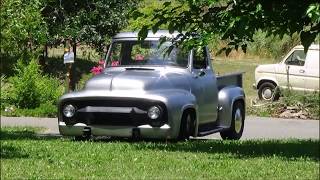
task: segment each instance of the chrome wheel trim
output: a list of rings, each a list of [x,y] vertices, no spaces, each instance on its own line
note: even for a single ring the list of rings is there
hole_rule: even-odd
[[[265,100],[270,100],[272,98],[273,94],[273,93],[272,89],[268,88],[264,88],[262,92],[262,98]]]
[[[240,133],[242,126],[243,121],[242,120],[242,116],[241,111],[238,107],[235,112],[235,116],[234,118],[235,122],[234,124],[236,133]]]

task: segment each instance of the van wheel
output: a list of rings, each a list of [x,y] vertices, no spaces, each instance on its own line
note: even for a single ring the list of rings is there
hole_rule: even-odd
[[[184,112],[181,120],[180,130],[178,138],[178,140],[188,140],[194,131],[194,122],[195,122],[193,117],[191,113],[189,112]]]
[[[225,140],[226,139],[237,140],[241,138],[243,131],[244,127],[245,113],[244,105],[242,102],[238,101],[236,101],[233,106],[232,115],[232,119],[231,126],[228,130],[220,132],[220,136]]]
[[[262,100],[267,101],[271,101],[278,100],[279,98],[279,92],[277,87],[272,83],[268,82],[264,82],[259,88],[258,93],[259,99]]]

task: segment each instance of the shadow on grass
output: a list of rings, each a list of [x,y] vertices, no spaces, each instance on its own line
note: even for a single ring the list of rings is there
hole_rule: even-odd
[[[2,128],[0,132],[0,140],[45,140],[56,139],[61,138],[61,136],[54,134],[39,134],[35,132],[38,132],[42,129],[38,128],[30,129],[19,127],[21,128],[14,128],[16,129],[8,128]]]
[[[138,141],[134,141],[130,139],[118,138],[97,138],[99,139],[90,140],[97,143],[131,143],[131,146],[138,150],[152,150],[163,151],[182,152],[201,153],[224,154],[229,154],[236,158],[274,157],[278,157],[285,158],[289,160],[295,160],[298,158],[309,158],[315,161],[319,161],[319,154],[320,150],[319,145],[319,140],[301,140],[297,139],[279,140],[252,140],[234,141],[212,140],[204,140],[194,139],[183,142],[170,142],[156,140]],[[2,140],[49,140],[62,138],[60,136],[54,135],[43,135],[35,134],[36,130],[34,129],[29,130],[28,128],[10,129],[1,129],[0,138]],[[4,158],[21,157],[25,157],[25,155],[12,147],[8,146],[1,149],[1,154]]]
[[[6,145],[2,144],[1,147],[1,159],[5,159],[20,158],[27,158],[30,156],[27,154],[22,150],[15,147],[11,145]]]
[[[22,127],[8,128],[4,128],[2,127],[0,132],[1,148],[1,159],[25,158],[26,158],[30,157],[29,156],[23,149],[15,147],[15,146],[9,143],[2,141],[7,140],[48,140],[62,138],[59,136],[53,135],[49,135],[37,134],[36,132],[40,131],[42,129],[40,128],[30,128],[32,129]]]
[[[293,158],[300,158],[300,157],[313,159],[314,160],[319,160],[319,140],[300,140],[296,139],[284,140],[256,140],[234,141],[212,140],[197,140],[195,139],[188,142],[173,144],[155,144],[152,146],[137,146],[137,148],[142,149],[150,149],[172,151],[196,152],[211,153],[230,153],[239,158],[256,157],[267,157],[278,156],[290,159]]]
[[[242,140],[238,141],[224,140],[217,140],[211,139],[205,140],[201,139],[193,139],[188,141],[182,142],[177,142],[171,141],[167,142],[156,140],[139,141],[135,141],[128,139],[114,138],[109,139],[99,140],[97,141],[112,142],[130,142],[136,149],[141,150],[158,150],[163,151],[200,153],[225,154],[230,154],[236,158],[244,158],[267,157],[278,157],[285,158],[289,160],[295,160],[298,158],[309,158],[315,161],[319,161],[319,155],[320,149],[319,144],[319,140],[305,139],[307,140],[297,139],[269,140]]]

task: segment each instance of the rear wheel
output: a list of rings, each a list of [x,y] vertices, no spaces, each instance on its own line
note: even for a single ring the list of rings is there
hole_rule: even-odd
[[[220,132],[220,136],[225,140],[226,139],[237,140],[241,138],[243,131],[244,127],[245,113],[244,104],[240,101],[236,101],[233,106],[232,117],[231,127],[227,130],[222,132]]]
[[[181,140],[187,140],[189,139],[191,135],[193,135],[195,124],[194,126],[195,121],[194,120],[194,116],[189,112],[185,112],[182,117],[181,122],[179,135],[178,139]]]

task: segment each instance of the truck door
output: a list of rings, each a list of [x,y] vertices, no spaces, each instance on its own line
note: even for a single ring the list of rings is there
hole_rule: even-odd
[[[306,54],[305,54],[303,49],[298,49],[294,51],[293,51],[291,55],[286,59],[284,63],[286,68],[286,74],[283,76],[285,76],[287,80],[287,85],[289,82],[289,87],[292,87],[292,89],[297,90],[299,90],[304,89],[305,85],[305,76],[306,68],[305,64]]]
[[[201,49],[192,51],[192,72],[193,76],[192,91],[195,96],[196,96],[198,105],[198,115],[200,124],[216,121],[217,117],[217,113],[218,99],[217,101],[218,92],[216,84],[216,78],[211,68],[210,57],[207,48],[203,48]]]

